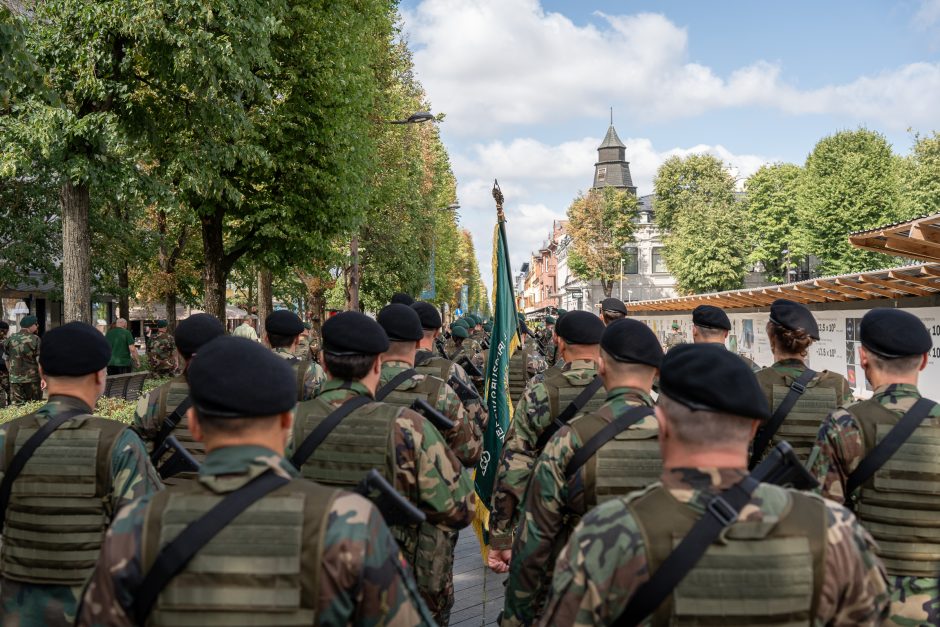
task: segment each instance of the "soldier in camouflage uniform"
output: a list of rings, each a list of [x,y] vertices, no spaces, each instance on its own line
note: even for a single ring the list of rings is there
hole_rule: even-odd
[[[394,527],[393,532],[414,571],[419,590],[439,623],[446,623],[452,596],[452,581],[446,557],[439,548],[450,542],[451,534],[469,525],[473,517],[473,490],[469,476],[438,430],[426,419],[412,410],[372,401],[354,409],[327,435],[320,446],[305,460],[291,457],[304,476],[329,485],[354,487],[370,469],[375,468],[404,496],[427,516],[425,524]],[[381,373],[380,355],[389,349],[389,341],[381,326],[369,317],[357,312],[343,312],[329,319],[323,326],[323,348],[324,364],[329,379],[316,399],[298,404],[292,434],[292,450],[301,449],[305,440],[332,412],[345,403],[373,398]]]
[[[595,381],[600,339],[605,327],[599,317],[589,312],[578,311],[566,314],[555,327],[560,353],[567,363],[563,370],[536,382],[532,381],[515,408],[512,421],[505,437],[495,482],[490,519],[490,549],[487,562],[496,572],[505,571],[510,560],[513,532],[519,521],[519,509],[535,460],[541,453],[545,442],[560,425],[554,423],[557,418],[581,392]],[[603,388],[598,385],[597,390],[582,408],[586,411],[596,410],[603,404],[605,396]]]
[[[303,330],[298,340],[298,343],[291,354],[298,359],[308,359],[315,360],[315,359],[311,351],[311,341],[312,325],[308,322],[303,322]]]
[[[540,352],[540,345],[535,338],[523,334],[523,346],[518,346],[510,358],[508,366],[509,370],[509,386],[510,402],[519,402],[529,382],[542,373],[547,369],[547,361]]]
[[[539,625],[611,625],[701,516],[714,510],[716,496],[737,484],[751,497],[728,527],[682,579],[658,609],[639,624],[790,625],[877,626],[888,615],[888,584],[872,538],[846,508],[817,496],[766,484],[745,484],[749,440],[758,422],[770,418],[769,407],[752,373],[742,361],[723,348],[710,345],[682,345],[664,357],[660,382],[662,390],[656,409],[664,468],[661,481],[645,490],[601,504],[583,518],[557,562],[549,603]]]
[[[471,371],[475,368],[481,375],[477,375],[474,371],[470,376],[480,395],[484,392],[484,375],[486,367],[484,352],[478,342],[470,338],[466,325],[457,324],[452,327],[451,338],[454,343],[454,350],[448,354],[449,359]]]
[[[665,350],[667,351],[676,346],[686,343],[687,341],[685,334],[680,329],[679,323],[674,321],[671,325],[671,331],[667,336],[665,342]]]
[[[595,412],[580,414],[551,438],[535,464],[520,515],[519,531],[514,541],[505,598],[502,625],[529,625],[537,618],[546,600],[556,559],[582,516],[598,504],[643,488],[657,480],[662,470],[657,439],[658,427],[652,408],[651,387],[663,357],[661,345],[653,332],[638,320],[624,319],[609,324],[602,335],[598,371],[607,394],[605,403]],[[608,440],[587,460],[575,468],[571,467],[574,456],[606,426],[637,408],[647,408],[630,416],[633,423]]]
[[[432,620],[392,537],[375,506],[360,496],[301,479],[296,469],[284,458],[284,442],[290,429],[297,393],[292,369],[268,350],[247,339],[222,336],[203,346],[188,367],[192,398],[189,420],[194,435],[210,452],[200,470],[200,481],[137,500],[124,510],[112,526],[83,597],[78,624],[84,627],[137,625],[144,610],[135,609],[135,599],[158,554],[159,547],[185,531],[185,525],[205,515],[217,503],[254,480],[276,477],[282,480],[209,539],[157,597],[146,624],[232,625],[237,624],[324,625],[432,625]]]
[[[173,337],[168,332],[168,324],[166,320],[158,320],[157,325],[157,334],[150,340],[149,355],[150,370],[156,376],[161,377],[174,376],[178,367],[177,351]]]
[[[731,329],[731,322],[727,315],[721,308],[710,305],[700,305],[692,311],[692,335],[693,343],[712,343],[725,346]],[[738,356],[756,373],[762,369],[754,361],[743,355]]]
[[[793,385],[808,368],[806,361],[810,347],[819,339],[818,325],[811,312],[802,304],[779,298],[771,306],[770,319],[767,325],[767,331],[775,361],[773,365],[758,372],[756,376],[773,411],[777,409],[789,393]],[[806,462],[814,444],[815,434],[826,415],[841,404],[851,401],[852,391],[846,379],[838,373],[822,370],[806,383],[806,389],[799,397],[784,419],[762,454],[770,450],[781,440],[789,442],[800,459]],[[756,461],[757,451],[752,457],[752,463]]]
[[[141,396],[136,405],[132,428],[141,436],[151,454],[172,434],[197,461],[202,462],[205,457],[205,450],[202,443],[194,440],[189,429],[185,403],[190,403],[190,392],[187,380],[187,371],[193,357],[202,346],[215,338],[225,334],[224,328],[216,317],[203,313],[193,315],[179,322],[175,330],[174,344],[183,362],[183,371],[169,381]],[[187,472],[176,475],[166,481],[169,486],[196,480],[196,474]],[[178,416],[174,414],[179,407],[184,408]],[[157,467],[162,467],[162,455]]]
[[[419,373],[436,376],[445,381],[454,390],[474,424],[474,429],[482,436],[488,422],[488,411],[469,376],[463,367],[448,359],[437,354],[435,343],[440,334],[442,323],[440,315],[435,307],[429,303],[415,302],[411,307],[418,313],[423,331],[423,336],[419,344],[419,348],[415,355],[414,366]]]
[[[39,363],[48,386],[49,400],[40,410],[0,426],[0,469],[12,484],[5,517],[0,558],[0,625],[72,625],[82,584],[91,572],[108,526],[122,507],[137,498],[156,492],[162,487],[139,437],[123,423],[91,415],[97,399],[103,394],[110,347],[100,332],[88,324],[73,322],[48,331],[42,344]],[[18,475],[10,474],[13,462],[27,440],[43,426],[65,420],[40,443]]]
[[[310,358],[298,359],[295,354],[299,342],[300,334],[304,331],[303,323],[297,315],[287,310],[276,310],[267,316],[265,323],[265,334],[264,341],[278,356],[290,362],[294,369],[298,392],[298,401],[309,400],[314,398],[326,380],[326,375],[321,366]]]
[[[849,505],[878,542],[891,584],[891,615],[885,625],[940,625],[940,562],[936,558],[940,545],[933,532],[940,520],[936,506],[936,487],[940,478],[940,445],[940,403],[928,406],[926,416],[909,437],[886,462],[865,481],[852,480],[857,487],[847,495],[849,479],[869,453],[922,397],[917,386],[919,374],[926,366],[933,345],[930,334],[920,319],[902,310],[885,308],[869,311],[861,320],[859,362],[874,390],[872,399],[843,406],[831,413],[822,424],[810,462],[812,471],[821,483],[823,495],[837,502]]]
[[[5,351],[3,350],[3,346],[7,337],[9,329],[9,325],[6,321],[0,320],[0,407],[6,407],[9,402],[9,372],[7,368]]]
[[[31,314],[23,318],[20,323],[20,330],[5,340],[4,347],[10,383],[10,403],[15,404],[21,404],[29,401],[40,400],[42,396],[41,381],[38,362],[40,351],[40,339],[38,335],[38,319]]]

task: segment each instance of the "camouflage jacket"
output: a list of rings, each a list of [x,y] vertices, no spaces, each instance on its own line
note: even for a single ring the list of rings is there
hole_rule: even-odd
[[[14,384],[23,383],[38,383],[40,379],[38,363],[40,344],[40,339],[38,335],[21,330],[6,339],[4,345],[4,351],[6,355],[6,362],[9,373],[10,382]]]
[[[505,437],[493,491],[490,530],[491,547],[499,550],[510,549],[512,542],[512,532],[519,519],[518,509],[529,481],[533,466],[538,455],[537,442],[542,432],[553,421],[547,387],[542,380],[532,380],[514,409],[512,421]],[[590,381],[596,374],[596,363],[586,360],[579,360],[566,365],[563,370],[564,376],[570,381]]]
[[[774,381],[782,377],[786,380],[788,385],[801,376],[807,367],[803,361],[796,359],[786,359],[775,363],[768,368],[762,369],[758,376],[758,380],[769,402],[773,403],[772,389]],[[852,390],[846,379],[839,374],[826,370],[818,372],[815,380],[820,383],[816,384],[836,388],[837,403],[849,403],[853,400]]]
[[[177,408],[175,407],[162,407],[160,400],[162,387],[174,384],[188,384],[184,374],[177,375],[165,383],[145,393],[138,399],[135,409],[132,425],[133,430],[137,433],[146,444],[148,451],[152,452],[153,444],[167,416]],[[187,422],[185,418],[174,429],[186,429]]]
[[[160,332],[150,341],[149,354],[150,370],[156,372],[172,372],[177,368],[176,347],[173,336],[166,332]]]
[[[529,625],[535,620],[539,608],[544,605],[558,553],[567,541],[575,524],[588,509],[585,499],[585,467],[581,467],[570,479],[566,479],[566,469],[574,455],[583,445],[576,431],[566,425],[547,443],[543,452],[536,461],[521,510],[519,532],[514,541],[506,591],[502,625]],[[609,391],[604,405],[594,413],[611,421],[630,407],[644,406],[653,407],[653,401],[649,394],[639,389],[623,387]],[[629,428],[659,431],[655,417],[649,416]]]
[[[428,522],[445,529],[458,530],[469,525],[474,513],[474,494],[471,479],[463,470],[462,465],[437,429],[420,415],[410,409],[403,409],[396,420],[394,435],[395,474],[393,483],[397,490],[426,514]],[[359,382],[332,379],[325,383],[318,397],[336,408],[352,397],[362,395],[372,396],[368,389]],[[300,444],[296,441],[297,429],[296,422],[289,449]]]
[[[309,400],[315,397],[326,381],[326,374],[322,367],[314,361],[310,361],[303,380],[303,391],[301,400]],[[298,363],[303,361],[303,359],[296,357],[290,349],[283,347],[272,349],[275,354],[282,358],[290,361],[295,364],[295,371]]]
[[[641,493],[603,503],[587,514],[559,558],[552,585],[551,598],[539,624],[581,626],[610,624],[624,609],[637,588],[649,578],[644,538],[630,507],[630,500]],[[823,566],[825,575],[813,625],[854,626],[880,625],[887,616],[888,604],[887,584],[883,567],[876,556],[873,540],[848,510],[837,504],[826,501],[827,532]],[[688,505],[698,515],[702,514],[707,500],[740,480],[745,474],[743,470],[678,468],[664,472],[661,485],[677,500]],[[742,511],[738,520],[751,522],[772,521],[789,507],[789,499],[761,497],[786,493],[778,489],[772,491],[760,486],[749,504]]]
[[[327,526],[322,536],[322,572],[328,574],[319,579],[317,622],[323,625],[432,625],[433,621],[418,593],[411,574],[390,532],[376,509],[365,498],[342,491],[331,504]],[[141,555],[150,498],[143,497],[124,509],[112,525],[95,570],[84,593],[77,623],[83,626],[133,626],[131,611],[136,592],[143,580]],[[298,473],[289,462],[275,452],[259,446],[233,446],[210,451],[200,470],[199,482],[219,494],[225,494],[241,487],[251,479],[270,468],[286,479],[298,478]]]
[[[476,393],[472,399],[467,391],[475,390],[474,383],[463,367],[450,360],[446,360],[450,365],[447,371],[446,383],[461,397],[461,402],[474,423],[480,434],[484,432],[488,423],[488,411],[481,397]],[[416,354],[416,364],[429,360],[445,360],[436,353],[428,350],[420,349]],[[461,386],[464,390],[458,390]]]
[[[456,393],[447,383],[441,380],[437,397],[427,399],[429,404],[451,420],[455,424],[452,429],[442,433],[447,443],[465,467],[474,467],[482,454],[482,430],[472,416],[467,412]],[[378,386],[380,388],[400,373],[411,368],[411,364],[399,361],[387,361],[382,364],[380,379]],[[429,376],[422,374],[416,374],[401,384],[395,389],[408,391],[414,388]]]
[[[665,346],[666,350],[678,345],[683,344],[688,342],[684,333],[680,331],[674,331],[669,333],[666,337],[665,342]]]

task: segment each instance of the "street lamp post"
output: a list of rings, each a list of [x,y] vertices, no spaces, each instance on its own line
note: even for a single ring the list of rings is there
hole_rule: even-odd
[[[624,267],[624,259],[622,256],[620,259],[620,282],[619,297],[622,302],[623,300],[623,289]]]

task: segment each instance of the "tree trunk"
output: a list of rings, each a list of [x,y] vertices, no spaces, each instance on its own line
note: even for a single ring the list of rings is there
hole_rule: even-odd
[[[74,185],[67,180],[60,190],[60,205],[62,213],[63,256],[62,262],[64,303],[63,314],[65,322],[77,321],[91,323],[91,242],[89,224],[90,195],[88,186],[84,184]]]
[[[224,325],[226,321],[225,311],[226,297],[226,273],[224,265],[223,219],[224,214],[222,209],[218,208],[211,214],[201,216],[201,225],[205,266],[203,272],[204,294],[204,310],[208,313],[217,317]]]
[[[613,286],[613,280],[601,280],[602,285],[604,293],[606,298],[610,298],[612,294]]]
[[[319,334],[321,325],[325,319],[326,300],[325,289],[321,286],[309,292],[308,303],[310,313],[312,318],[311,322],[314,330]]]
[[[168,332],[172,334],[175,330],[177,322],[176,316],[177,294],[175,290],[168,290],[165,295],[166,318],[168,326]]]
[[[263,339],[265,334],[264,329],[264,322],[267,317],[273,310],[272,281],[272,273],[269,269],[263,268],[258,272],[258,285],[257,289],[258,295],[257,304],[258,326],[258,335]]]
[[[123,263],[118,273],[119,301],[119,316],[129,321],[130,319],[129,292],[129,271],[127,263]]]
[[[347,274],[346,295],[347,299],[346,306],[346,310],[351,311],[359,311],[359,287],[360,277],[359,254],[359,242],[358,233],[354,233],[351,239],[350,246],[350,256],[351,260],[349,269]]]

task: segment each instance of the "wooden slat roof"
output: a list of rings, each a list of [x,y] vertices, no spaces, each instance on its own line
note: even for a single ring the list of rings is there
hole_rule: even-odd
[[[940,213],[899,223],[850,234],[849,239],[853,246],[863,249],[930,262],[940,262]]]

